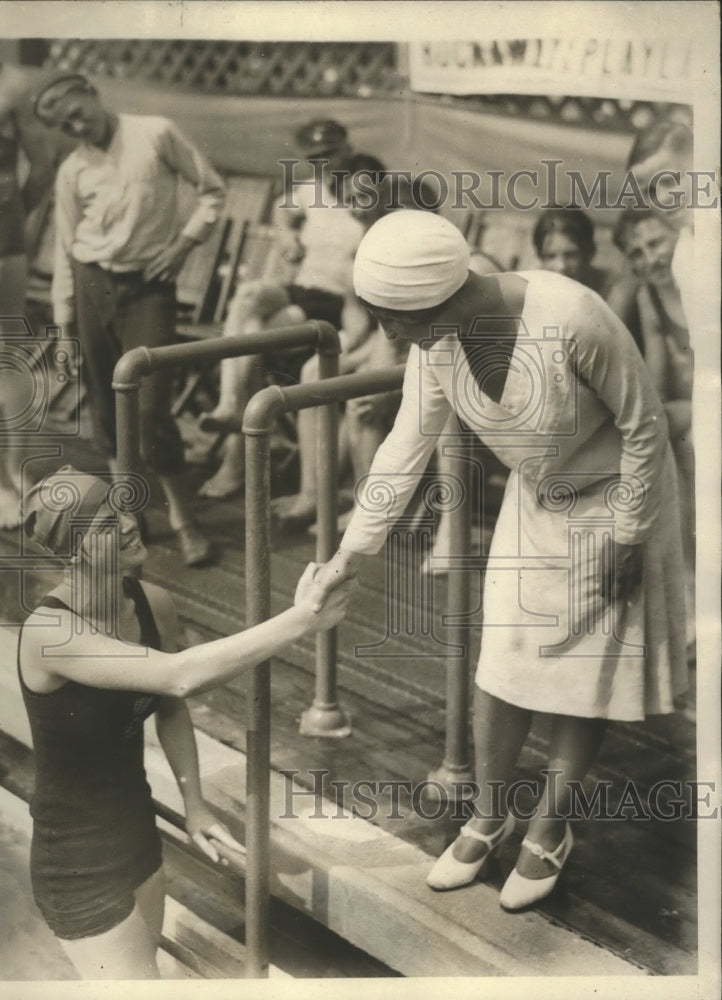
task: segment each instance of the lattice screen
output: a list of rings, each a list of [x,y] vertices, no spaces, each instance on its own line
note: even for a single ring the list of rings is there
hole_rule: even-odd
[[[396,46],[389,43],[268,43],[165,40],[91,40],[77,41],[63,39],[51,41],[47,64],[106,76],[147,79],[208,93],[280,96],[367,96],[399,90],[399,81],[396,71]]]
[[[505,115],[567,124],[624,130],[633,130],[646,128],[658,118],[669,118],[692,125],[692,109],[688,105],[604,98],[593,98],[562,96],[496,95],[484,95],[468,97],[441,97],[440,100],[456,104],[462,102],[467,106],[486,112],[494,110]]]
[[[392,43],[235,42],[168,40],[58,40],[49,41],[46,65],[119,78],[138,78],[206,93],[264,96],[335,97],[363,97],[399,94],[407,84],[398,70],[398,47]],[[423,98],[516,117],[604,128],[631,130],[645,127],[658,117],[671,117],[690,123],[691,111],[687,106],[606,99],[508,95],[487,95],[462,98],[428,94]]]

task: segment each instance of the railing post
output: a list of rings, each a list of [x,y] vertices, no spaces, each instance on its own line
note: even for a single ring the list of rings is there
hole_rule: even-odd
[[[338,402],[331,402],[319,408],[317,418],[317,533],[316,560],[320,563],[328,561],[333,555],[337,547],[338,435]],[[341,738],[351,734],[350,720],[337,702],[337,628],[318,633],[316,640],[315,694],[312,705],[302,713],[299,730],[302,735]],[[338,352],[319,351],[319,375],[323,379],[338,375]]]
[[[446,660],[446,715],[445,752],[441,766],[427,775],[433,783],[429,791],[441,785],[450,801],[458,800],[464,787],[468,788],[474,777],[469,761],[468,740],[470,654],[468,621],[471,613],[471,591],[467,575],[461,569],[471,553],[472,486],[471,462],[472,458],[470,433],[461,431],[451,450],[449,472],[460,481],[462,500],[448,512],[450,531],[450,549],[452,556],[449,566],[447,609],[453,620],[448,632],[449,646],[461,648],[461,654],[448,656]],[[453,556],[460,556],[457,567],[453,562]]]
[[[139,400],[140,382],[142,375],[150,371],[150,352],[145,348],[138,348],[126,354],[114,373],[112,387],[115,392],[116,424],[116,459],[119,473],[139,473],[141,469]]]
[[[247,750],[246,833],[247,864],[246,869],[246,977],[251,978],[267,978],[269,963],[270,849],[270,661],[266,660],[249,671],[247,686],[246,732]],[[268,429],[245,429],[246,484],[245,495],[245,535],[246,545],[245,568],[247,587],[247,628],[269,619],[271,610],[270,529],[270,434]]]

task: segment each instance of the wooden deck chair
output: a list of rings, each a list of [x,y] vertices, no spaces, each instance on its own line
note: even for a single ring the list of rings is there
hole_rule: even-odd
[[[237,281],[236,276],[244,258],[244,250],[254,226],[268,215],[273,188],[272,178],[252,176],[232,176],[226,178],[227,194],[224,216],[208,241],[192,251],[177,281],[177,297],[180,307],[177,334],[182,339],[196,339],[219,336],[229,301]],[[180,416],[208,376],[209,367],[204,367],[185,376],[175,399],[172,411],[174,416]]]

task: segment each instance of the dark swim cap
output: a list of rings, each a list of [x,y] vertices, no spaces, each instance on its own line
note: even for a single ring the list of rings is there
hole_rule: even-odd
[[[67,464],[31,488],[24,497],[22,508],[24,533],[29,539],[52,555],[69,558],[75,555],[86,532],[92,527],[99,527],[116,519],[118,514],[118,506],[113,501],[114,484],[78,470]]]

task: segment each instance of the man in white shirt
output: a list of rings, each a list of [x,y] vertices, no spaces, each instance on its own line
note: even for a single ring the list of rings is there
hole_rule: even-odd
[[[171,121],[159,116],[115,114],[104,106],[91,82],[77,73],[57,73],[36,93],[35,110],[40,120],[73,136],[79,143],[59,168],[56,183],[56,252],[52,288],[54,320],[68,332],[76,329],[83,350],[83,371],[87,385],[96,441],[113,466],[115,451],[115,403],[112,388],[113,367],[122,354],[137,346],[158,347],[173,342],[175,326],[175,279],[192,248],[205,240],[218,220],[225,198],[223,182],[196,148]],[[171,414],[171,374],[166,369],[144,378],[140,392],[141,454],[159,478],[167,502],[170,526],[177,535],[187,566],[208,562],[210,549],[191,513],[180,478],[184,468],[183,444]],[[198,198],[196,209],[187,221],[180,217],[178,194],[181,179],[196,187]]]

